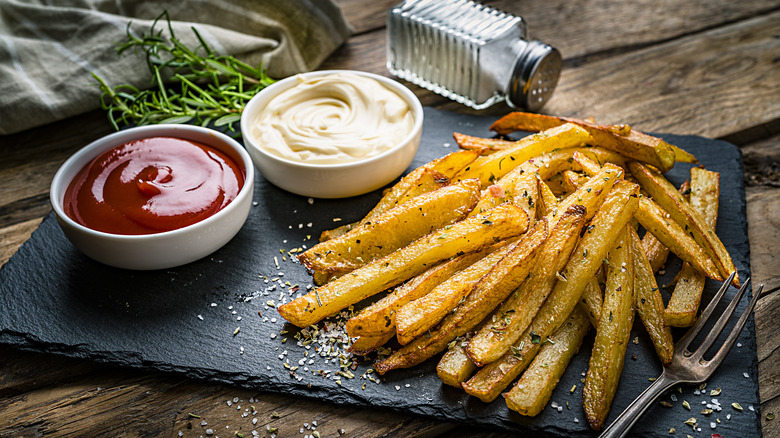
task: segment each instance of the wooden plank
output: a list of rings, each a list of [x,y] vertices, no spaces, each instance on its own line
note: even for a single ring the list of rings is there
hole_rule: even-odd
[[[543,111],[578,117],[596,116],[600,123],[627,123],[641,130],[682,134],[698,134],[710,137],[720,137],[780,118],[780,76],[776,73],[780,39],[771,36],[780,33],[780,11],[765,16],[740,22],[635,52],[563,71],[558,90]]]
[[[207,436],[206,429],[213,429],[215,436],[235,436],[236,431],[250,437],[253,429],[263,436],[269,436],[265,426],[278,428],[278,436],[299,436],[301,427],[311,435],[313,423],[323,436],[339,436],[342,428],[345,436],[375,437],[384,436],[435,436],[450,430],[452,425],[434,422],[411,416],[400,417],[396,414],[376,409],[358,409],[327,404],[321,401],[289,397],[283,394],[259,393],[253,390],[197,381],[185,378],[109,367],[87,361],[18,351],[1,346],[3,375],[0,379],[0,438],[36,435],[44,432],[58,436],[88,436],[99,437],[122,436],[131,431],[142,432],[144,436],[177,436],[180,430],[185,437]]]
[[[38,227],[42,220],[42,217],[33,219],[18,223],[5,228],[0,228],[0,236],[3,236],[0,240],[0,267],[4,264],[30,236],[34,230]]]
[[[374,30],[384,28],[386,23],[387,13],[392,7],[400,2],[400,0],[375,0],[368,2],[364,0],[337,0],[334,2],[340,6],[347,21],[352,27],[354,31],[353,35],[357,35]]]
[[[726,0],[715,0],[708,2],[680,2],[676,0],[639,0],[628,2],[617,2],[606,0],[587,0],[574,2],[562,0],[529,0],[523,1],[502,0],[489,3],[495,7],[520,15],[526,20],[531,38],[540,40],[557,48],[569,62],[581,63],[603,57],[608,57],[700,32],[729,23],[763,15],[778,8],[777,2],[772,0],[759,0],[747,2],[737,2]]]

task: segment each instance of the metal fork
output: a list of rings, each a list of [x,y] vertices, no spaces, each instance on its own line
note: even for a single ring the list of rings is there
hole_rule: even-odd
[[[747,279],[696,351],[690,351],[688,347],[704,326],[720,301],[736,273],[732,273],[724,283],[703,312],[697,322],[676,345],[672,362],[653,383],[629,405],[621,415],[601,434],[599,438],[617,438],[625,436],[638,419],[657,398],[666,390],[679,383],[698,383],[706,381],[722,362],[732,347],[754,308],[764,285],[760,285],[729,335],[712,359],[706,360],[702,357],[712,346],[723,330],[745,292],[751,279]]]

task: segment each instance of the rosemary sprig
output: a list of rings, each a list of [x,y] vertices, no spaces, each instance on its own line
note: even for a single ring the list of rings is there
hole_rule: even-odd
[[[236,132],[235,127],[247,102],[258,92],[274,82],[261,67],[253,67],[231,56],[216,55],[193,26],[192,30],[200,44],[193,50],[176,38],[166,10],[154,22],[150,30],[139,38],[131,35],[129,23],[126,32],[128,40],[117,46],[117,53],[121,54],[129,49],[140,49],[145,53],[147,64],[152,75],[151,88],[142,90],[128,84],[111,88],[104,79],[93,73],[93,77],[97,80],[102,93],[100,98],[101,106],[107,112],[109,120],[117,131],[121,125],[144,125],[164,123],[195,123],[204,126],[211,124],[215,127],[224,127],[231,132]],[[165,37],[162,30],[154,30],[164,16],[170,37]]]

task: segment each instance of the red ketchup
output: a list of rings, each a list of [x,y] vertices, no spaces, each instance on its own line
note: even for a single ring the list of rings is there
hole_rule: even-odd
[[[165,137],[152,137],[126,143],[101,154],[81,170],[69,185],[65,194],[64,207],[66,214],[80,224],[92,229],[114,234],[133,235],[158,233],[182,228],[210,217],[229,204],[237,195],[244,183],[245,175],[235,160],[226,154],[211,147],[187,140]]]

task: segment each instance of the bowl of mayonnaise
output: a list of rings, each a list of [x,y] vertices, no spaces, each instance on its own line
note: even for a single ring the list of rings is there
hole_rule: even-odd
[[[299,195],[318,198],[343,198],[367,193],[387,185],[403,173],[408,167],[416,154],[421,138],[423,117],[422,104],[409,89],[394,80],[371,73],[345,70],[328,70],[304,73],[286,78],[264,89],[249,101],[242,114],[241,129],[245,145],[255,165],[265,179],[278,187]]]

